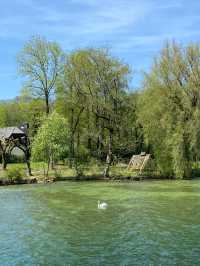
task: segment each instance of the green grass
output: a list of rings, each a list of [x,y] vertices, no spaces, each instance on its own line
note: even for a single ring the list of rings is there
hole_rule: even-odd
[[[56,178],[56,180],[65,180],[72,179],[77,177],[75,168],[69,168],[69,166],[61,164],[57,164],[54,169],[50,169],[49,172],[49,178]],[[130,179],[139,175],[139,171],[128,170],[126,164],[116,164],[118,165],[111,166],[110,169],[110,177],[113,179],[125,179],[129,178]],[[86,165],[80,165],[81,171],[84,174],[80,176],[91,178],[102,177],[105,166],[105,164],[94,161]],[[31,162],[31,167],[33,176],[39,180],[43,181],[44,179],[44,163],[40,162],[33,162],[32,164]],[[24,178],[29,178],[28,174],[27,173],[27,168],[25,163],[13,163],[7,165],[7,170],[13,169],[16,168],[21,169],[24,174]],[[0,179],[2,179],[6,178],[7,174],[6,173],[7,171],[0,170]]]
[[[110,177],[113,179],[129,179],[140,176],[155,177],[157,176],[160,177],[155,171],[149,171],[151,170],[143,171],[140,175],[138,171],[128,170],[126,164],[118,164],[110,167]],[[79,165],[82,173],[84,174],[79,177],[87,177],[90,179],[103,176],[103,172],[105,167],[105,163],[101,163],[94,160],[87,164]],[[49,169],[49,178],[55,178],[58,180],[64,180],[76,178],[76,172],[75,168],[69,168],[69,166],[60,163],[55,166],[55,169]],[[16,168],[21,169],[24,174],[24,178],[30,178],[27,174],[27,168],[25,163],[11,163],[7,165],[7,171],[1,170],[1,164],[0,167],[0,179],[7,179],[7,173],[11,168],[11,170]],[[33,177],[37,178],[39,180],[44,181],[44,163],[40,162],[32,162],[31,165]],[[193,167],[194,176],[200,176],[200,162],[197,163]]]
[[[57,179],[62,179],[75,178],[76,176],[76,172],[74,168],[72,169],[65,165],[59,164],[57,165],[56,165],[54,170],[50,169],[49,174],[50,177],[57,177]],[[84,176],[86,176],[91,177],[102,176],[105,165],[97,162],[93,162],[89,164],[82,166],[81,167]],[[127,165],[117,165],[115,166],[111,166],[110,171],[110,176],[114,178],[120,177],[122,178],[131,177],[137,175],[137,173],[132,171],[127,170]],[[40,162],[35,162],[31,163],[32,172],[33,176],[38,178],[39,179],[43,179],[44,177],[44,164]],[[7,165],[7,170],[16,168],[16,167],[22,170],[25,174],[26,175],[27,171],[27,168],[25,163],[13,163]],[[0,170],[0,178],[2,178],[6,177],[6,171]],[[24,177],[27,178],[28,176],[29,175]]]

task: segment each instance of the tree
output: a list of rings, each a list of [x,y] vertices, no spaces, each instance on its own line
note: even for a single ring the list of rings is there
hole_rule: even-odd
[[[70,142],[69,151],[70,167],[72,167],[72,163],[76,156],[75,151],[79,147],[75,147],[75,142],[76,134],[78,139],[80,135],[76,132],[80,129],[79,125],[81,122],[81,117],[86,106],[85,97],[81,89],[80,81],[77,81],[76,78],[77,73],[70,56],[69,56],[64,68],[63,76],[59,83],[57,87],[56,104],[56,110],[64,115],[68,119],[69,123],[69,130],[70,138],[69,136]],[[79,144],[79,139],[76,143]]]
[[[160,57],[156,60],[150,73],[145,79],[144,88],[140,96],[139,120],[143,127],[145,140],[155,157],[158,169],[164,176],[174,176],[178,178],[191,177],[192,164],[195,158],[199,158],[199,144],[200,133],[197,129],[199,126],[200,108],[200,92],[199,88],[200,82],[199,68],[200,64],[200,45],[190,45],[184,48],[175,43],[168,43],[162,51]]]
[[[48,177],[49,170],[50,166],[50,163],[53,162],[53,163],[57,160],[59,160],[62,154],[67,152],[68,150],[68,127],[67,122],[63,117],[58,114],[54,112],[53,113],[46,118],[45,118],[44,122],[40,128],[39,129],[36,135],[32,144],[32,157],[33,161],[40,161],[44,162],[44,174]]]
[[[64,80],[61,86],[62,88],[60,96],[58,92],[58,102],[60,103],[64,100],[66,106],[70,108],[68,112],[69,115],[71,137],[72,151],[74,148],[74,139],[76,133],[77,135],[77,147],[80,142],[80,132],[88,138],[87,145],[91,149],[92,137],[96,138],[96,150],[102,149],[105,145],[107,150],[106,167],[104,173],[105,177],[109,175],[109,169],[112,159],[113,139],[114,137],[120,129],[120,124],[126,91],[128,85],[129,67],[110,55],[106,49],[87,49],[76,51],[68,56],[66,64],[64,68]],[[84,120],[84,125],[82,124]]]
[[[6,170],[7,164],[7,157],[9,145],[8,141],[4,140],[6,139],[1,139],[3,140],[0,140],[0,150],[2,162],[2,169],[5,170]]]
[[[46,113],[49,114],[50,108],[50,98],[54,91],[55,86],[57,79],[62,63],[61,64],[62,58],[62,53],[60,47],[54,42],[50,42],[40,37],[34,37],[29,41],[27,42],[22,50],[18,55],[17,59],[19,71],[19,74],[26,77],[27,81],[25,86],[32,91],[33,95],[39,97],[43,98],[45,100],[46,108]]]

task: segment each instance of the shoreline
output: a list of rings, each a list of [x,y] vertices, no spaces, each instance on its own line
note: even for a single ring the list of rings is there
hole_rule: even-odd
[[[43,179],[35,177],[22,179],[18,180],[11,180],[4,178],[0,179],[0,187],[3,186],[19,185],[23,185],[28,184],[26,185],[33,184],[45,184],[52,183],[67,182],[67,181],[74,182],[112,182],[131,183],[135,182],[154,181],[176,181],[181,180],[186,181],[199,179],[199,177],[187,179],[177,179],[173,178],[151,177],[144,176],[126,177],[121,177],[123,178],[117,177],[113,177],[107,178],[100,176],[84,176],[82,177],[65,177],[61,178],[49,177],[49,179]]]

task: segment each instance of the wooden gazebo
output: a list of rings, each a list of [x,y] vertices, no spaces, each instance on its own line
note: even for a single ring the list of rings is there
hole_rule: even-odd
[[[24,154],[28,169],[29,176],[30,174],[31,176],[30,158],[31,154],[30,149],[30,143],[28,135],[28,124],[25,124],[19,127],[10,127],[0,128],[0,153],[2,157],[2,165],[3,169],[6,169],[7,163],[7,156],[10,155],[13,149],[16,148],[20,149]]]

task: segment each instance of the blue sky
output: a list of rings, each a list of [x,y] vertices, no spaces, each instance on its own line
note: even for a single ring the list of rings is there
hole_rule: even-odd
[[[0,2],[0,9],[0,99],[9,99],[14,97],[19,94],[22,81],[17,75],[16,66],[16,55],[28,39],[35,34],[45,36],[47,39],[59,42],[63,49],[67,52],[77,48],[88,47],[109,47],[113,54],[117,56],[130,65],[134,72],[132,83],[132,87],[139,87],[142,75],[142,71],[148,71],[152,63],[153,59],[167,40],[174,39],[184,44],[199,41],[200,35],[200,0],[94,0],[58,0],[54,1],[46,0],[8,0]]]

